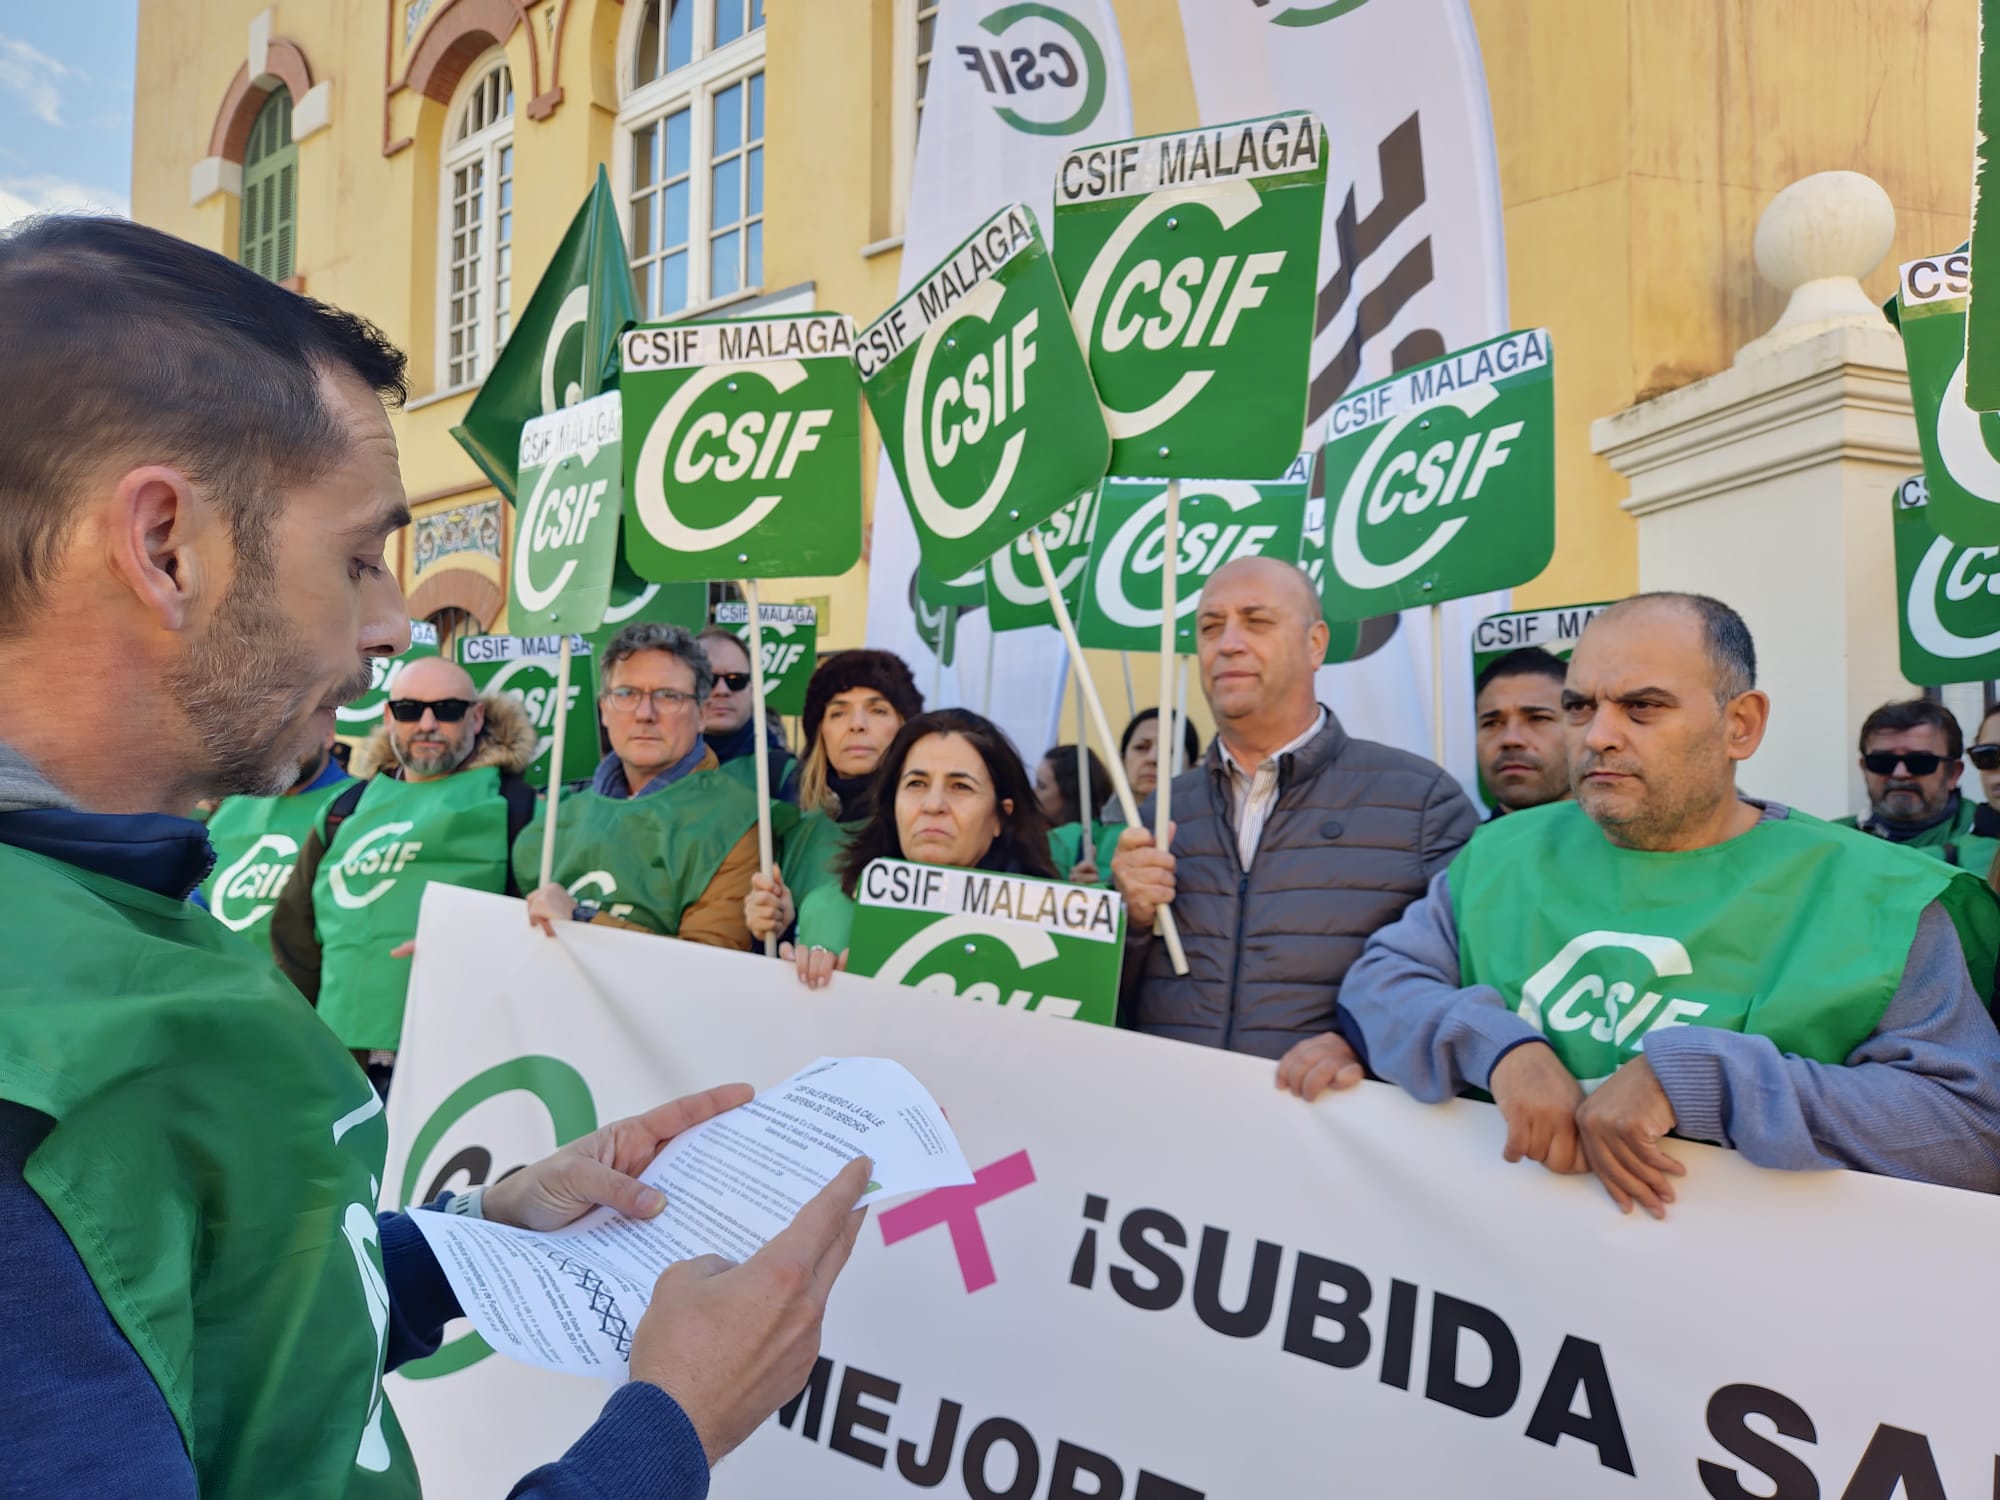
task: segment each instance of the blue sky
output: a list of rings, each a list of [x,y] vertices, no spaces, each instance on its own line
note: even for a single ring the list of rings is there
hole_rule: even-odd
[[[0,3],[0,225],[41,209],[90,207],[126,212],[129,201],[137,0],[63,0],[59,3],[10,3]]]

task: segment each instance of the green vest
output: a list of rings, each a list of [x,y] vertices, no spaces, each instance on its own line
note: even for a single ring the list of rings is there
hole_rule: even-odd
[[[1458,932],[1461,984],[1493,986],[1520,1016],[1541,1031],[1572,1073],[1589,1086],[1641,1052],[1645,1033],[1665,1025],[1694,1024],[1768,1036],[1783,1052],[1839,1064],[1875,1029],[1900,983],[1920,913],[1941,900],[1958,927],[1972,977],[1982,996],[1991,992],[2000,912],[1982,884],[1934,859],[1875,839],[1863,842],[1797,810],[1711,848],[1662,854],[1614,846],[1576,803],[1567,802],[1518,812],[1483,827],[1455,858],[1448,875]]]
[[[822,810],[802,815],[785,840],[778,861],[783,878],[797,909],[802,911],[805,898],[822,886],[838,883],[838,869],[862,823],[856,822],[842,823]]]
[[[205,1500],[415,1497],[419,1481],[380,1384],[389,1308],[374,1211],[388,1138],[381,1103],[364,1076],[268,960],[193,905],[1,845],[0,888],[8,892],[5,972],[0,972],[0,1097],[52,1117],[55,1125],[27,1162],[24,1176],[64,1228],[112,1317],[153,1376],[180,1429]]]
[[[273,797],[230,796],[207,819],[207,831],[216,852],[216,864],[199,889],[213,917],[268,953],[267,922],[293,872],[300,848],[330,803],[353,782],[342,781],[310,793]]]
[[[358,1050],[395,1049],[400,1041],[410,963],[389,957],[392,949],[415,936],[423,889],[433,882],[498,893],[505,889],[507,812],[496,767],[484,767],[417,784],[380,775],[369,781],[353,813],[341,824],[318,869],[313,890],[314,917],[322,952],[322,979],[318,1007],[321,1017],[347,1047]]]
[[[761,793],[756,774],[756,758],[754,752],[737,756],[726,762],[721,762],[717,768],[722,774],[754,793]],[[770,751],[769,762],[772,784],[781,787],[796,757],[789,752],[773,746]]]
[[[685,910],[699,900],[730,851],[757,822],[757,799],[749,784],[719,768],[693,774],[636,800],[609,798],[594,791],[564,795],[559,803],[555,879],[578,898],[598,905],[609,914],[667,936],[676,936]],[[526,892],[538,887],[544,820],[538,817],[517,838],[512,855],[517,885]]]
[[[1050,853],[1058,878],[1067,881],[1069,871],[1078,863],[1082,846],[1081,823],[1072,822],[1051,828],[1049,836]],[[1101,823],[1093,820],[1095,856],[1099,877],[1094,886],[1108,888],[1111,883],[1111,860],[1119,838],[1127,830],[1124,823]]]

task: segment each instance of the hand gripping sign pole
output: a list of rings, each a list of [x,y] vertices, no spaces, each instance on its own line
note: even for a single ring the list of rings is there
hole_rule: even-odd
[[[1113,738],[1092,677],[1083,671],[1077,680],[1099,743],[1105,746],[1113,788],[1129,827],[1144,827],[1121,757],[1112,755]],[[1072,660],[1082,662],[1082,652],[1068,606],[1058,586],[1039,530],[1029,532],[1036,564]],[[1189,972],[1183,945],[1170,907],[1162,905],[1156,913],[1155,928],[1167,945],[1174,972],[1180,976]]]
[[[739,583],[747,602],[752,693],[752,704],[757,796],[759,865],[766,878],[770,878],[774,862],[774,847],[769,779],[766,690],[759,590],[755,578],[746,578]],[[775,931],[765,937],[766,955],[776,957],[777,935]]]

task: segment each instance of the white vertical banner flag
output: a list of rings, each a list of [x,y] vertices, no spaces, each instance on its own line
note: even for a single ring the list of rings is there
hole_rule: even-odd
[[[1307,443],[1315,454],[1324,443],[1324,417],[1344,391],[1508,330],[1504,229],[1487,83],[1467,0],[1180,0],[1200,119],[1210,125],[1292,109],[1312,109],[1329,131],[1329,170]],[[1322,670],[1319,691],[1351,732],[1429,756],[1432,747],[1429,612],[1412,609],[1386,644],[1361,660]],[[1476,621],[1509,605],[1502,591],[1450,602],[1443,607],[1447,766],[1465,787],[1475,786],[1469,642]]]
[[[995,211],[1014,201],[1031,206],[1046,238],[1052,233],[1053,178],[1062,156],[1078,146],[1132,135],[1131,98],[1123,50],[1110,0],[952,0],[938,11],[902,251],[899,295],[905,293]],[[927,689],[933,678],[932,651],[920,639],[911,595],[919,544],[886,453],[879,462],[870,557],[867,644],[904,656]],[[1058,631],[1045,628],[1010,633],[1006,648],[993,661],[990,715],[1009,733],[1031,765],[1047,746],[1041,741],[1063,692],[1066,658]],[[943,702],[978,708],[992,639],[984,610],[968,615],[958,629],[954,662],[941,673]]]

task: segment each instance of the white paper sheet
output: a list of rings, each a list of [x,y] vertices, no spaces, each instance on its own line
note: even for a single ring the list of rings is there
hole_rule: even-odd
[[[971,1183],[974,1177],[944,1114],[921,1083],[896,1061],[882,1058],[822,1058],[750,1101],[671,1141],[640,1178],[666,1195],[667,1207],[654,1219],[632,1219],[601,1208],[558,1231],[538,1232],[436,1211],[416,1210],[412,1217],[437,1256],[466,1315],[495,1351],[526,1363],[567,1372],[623,1379],[629,1365],[630,1341],[660,1273],[677,1261],[712,1253],[740,1263],[790,1223],[800,1208],[856,1156],[869,1156],[874,1172],[862,1204],[905,1193]]]

